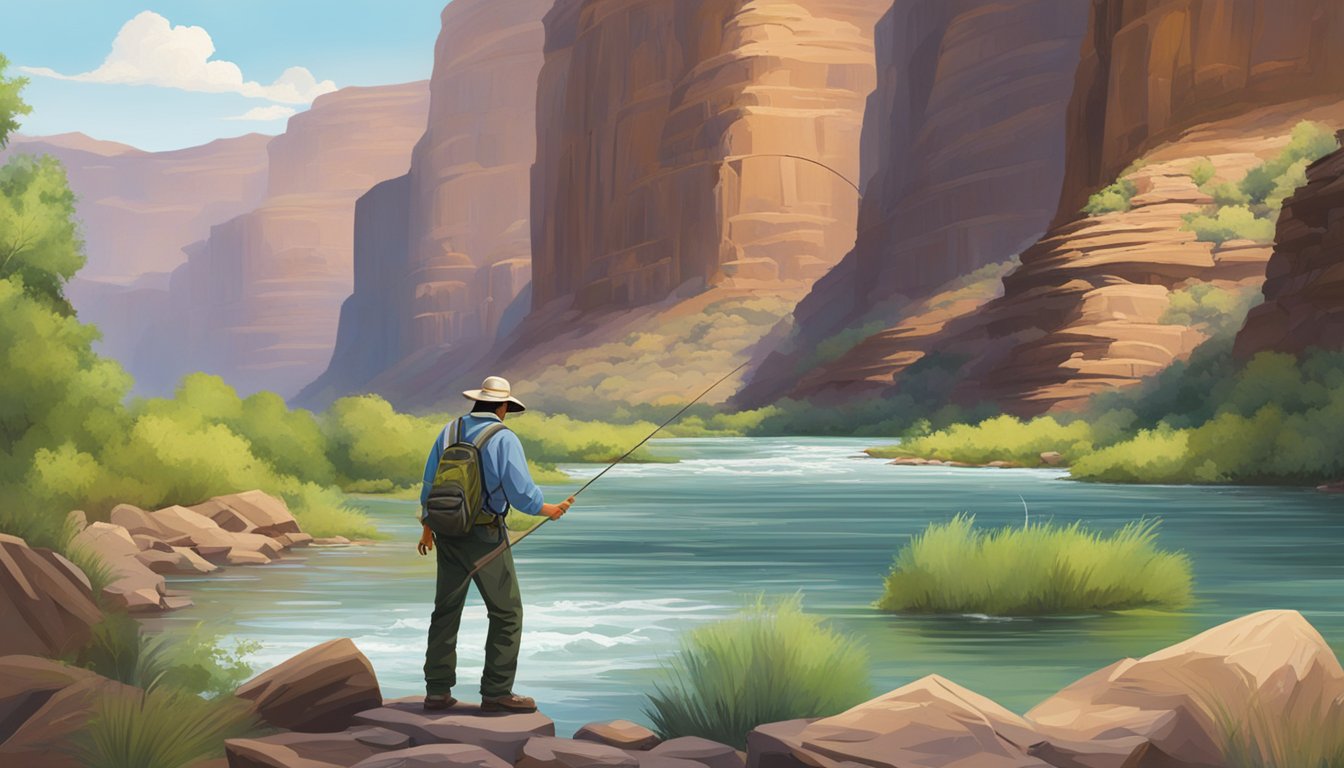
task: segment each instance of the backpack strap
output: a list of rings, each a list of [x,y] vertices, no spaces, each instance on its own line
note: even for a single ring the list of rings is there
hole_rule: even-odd
[[[473,442],[478,452],[482,451],[490,439],[508,428],[502,423],[494,423],[479,432]],[[506,504],[504,512],[500,513],[489,510],[490,505],[488,488],[484,502],[486,509],[492,513],[502,517],[507,514],[511,507],[506,495]],[[503,480],[501,476],[498,490],[503,492]],[[482,463],[481,467],[483,476],[484,468]]]
[[[455,419],[449,423],[444,431],[444,435],[442,448],[447,449],[458,442],[458,436],[460,419]]]

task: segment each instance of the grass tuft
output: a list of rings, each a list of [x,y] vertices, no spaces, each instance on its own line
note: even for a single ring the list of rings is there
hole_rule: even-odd
[[[134,696],[108,695],[99,702],[87,727],[76,746],[82,764],[88,768],[175,768],[222,755],[224,740],[246,735],[255,728],[255,721],[246,703],[234,698],[208,700],[187,692],[165,688],[155,688]]]
[[[1065,526],[1047,523],[987,530],[976,529],[973,516],[959,515],[949,522],[930,525],[899,552],[877,608],[894,612],[959,614],[974,613],[1004,616],[1057,615],[1093,611],[1112,611],[1142,608],[1179,608],[1190,603],[1192,588],[1191,564],[1185,554],[1163,551],[1156,546],[1157,521],[1131,523],[1109,537],[1089,530],[1077,523]]]
[[[1213,702],[1211,708],[1228,768],[1344,768],[1344,701],[1323,702],[1320,697],[1303,696],[1271,711],[1257,694],[1248,702],[1235,702],[1236,706],[1246,708],[1242,713],[1234,713],[1227,702]]]
[[[691,630],[684,636],[680,651],[665,669],[666,681],[656,686],[645,711],[662,738],[697,736],[744,748],[747,734],[759,724],[792,719],[833,715],[867,699],[870,694],[867,652],[852,640],[825,626],[820,618],[802,612],[799,595],[771,604],[760,598],[736,617]]]

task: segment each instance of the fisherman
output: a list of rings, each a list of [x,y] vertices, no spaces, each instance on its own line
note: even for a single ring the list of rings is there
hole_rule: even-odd
[[[474,563],[504,547],[472,578],[487,608],[489,622],[481,687],[483,712],[535,712],[535,700],[516,694],[513,689],[521,644],[523,610],[515,563],[506,544],[508,533],[503,519],[511,507],[525,514],[558,520],[574,502],[572,497],[559,504],[544,503],[542,492],[532,480],[519,437],[502,425],[507,414],[525,411],[524,404],[512,396],[510,383],[502,377],[486,377],[480,389],[464,391],[463,395],[474,403],[471,412],[446,425],[431,449],[424,470],[421,504],[422,535],[417,549],[422,556],[438,546],[435,607],[431,617],[424,669],[426,684],[425,710],[444,710],[456,704],[450,690],[456,683],[457,644],[460,622],[468,591],[466,582]],[[458,442],[474,443],[482,436],[486,440],[478,446],[485,509],[478,514],[469,532],[462,538],[436,537],[427,522],[427,505],[444,450]]]

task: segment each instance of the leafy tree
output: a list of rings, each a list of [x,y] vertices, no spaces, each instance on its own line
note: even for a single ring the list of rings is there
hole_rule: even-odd
[[[9,136],[19,127],[18,116],[27,114],[32,110],[21,98],[20,92],[27,82],[27,78],[7,78],[3,75],[8,66],[8,59],[0,53],[0,148],[6,147]]]

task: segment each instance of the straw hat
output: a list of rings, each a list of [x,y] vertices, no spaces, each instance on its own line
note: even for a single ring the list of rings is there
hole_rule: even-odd
[[[520,401],[511,395],[511,386],[508,380],[495,376],[489,376],[484,379],[480,389],[467,390],[462,393],[465,397],[473,401],[497,403],[509,403],[508,412],[512,413],[526,411],[526,406]]]

